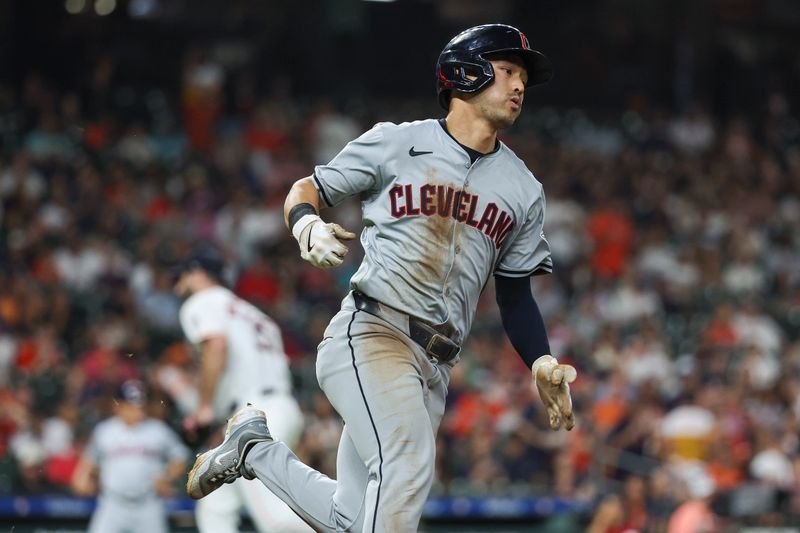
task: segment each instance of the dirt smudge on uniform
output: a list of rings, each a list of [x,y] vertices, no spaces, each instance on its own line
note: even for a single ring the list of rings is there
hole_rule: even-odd
[[[417,238],[421,249],[417,272],[421,282],[428,282],[441,283],[445,278],[449,270],[452,251],[451,246],[451,241],[456,221],[442,212],[448,204],[452,206],[457,199],[459,189],[453,184],[444,184],[430,182],[432,186],[443,185],[443,187],[437,188],[435,201],[436,213],[422,218],[422,228]],[[455,192],[451,195],[447,194],[447,188]]]
[[[413,357],[409,349],[409,345],[401,340],[391,328],[370,317],[358,326],[365,329],[359,333],[357,350],[359,354],[363,354],[363,360],[359,362],[359,368],[363,367],[365,372],[369,373],[372,378],[371,382],[377,385],[378,390],[374,391],[379,393],[392,388],[398,376],[408,373],[420,373],[417,362]],[[403,324],[393,325],[403,332]]]

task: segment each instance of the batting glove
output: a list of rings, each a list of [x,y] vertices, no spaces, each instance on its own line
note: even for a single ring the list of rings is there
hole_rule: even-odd
[[[308,214],[297,220],[292,229],[292,233],[299,245],[302,258],[318,268],[329,268],[339,266],[349,249],[340,240],[352,240],[357,236],[353,233],[345,230],[336,223],[326,223],[317,215]]]
[[[552,355],[543,355],[536,360],[532,366],[533,379],[541,399],[547,410],[551,429],[558,430],[563,425],[567,430],[571,430],[575,423],[570,392],[569,384],[577,379],[577,371],[572,365],[560,364]]]

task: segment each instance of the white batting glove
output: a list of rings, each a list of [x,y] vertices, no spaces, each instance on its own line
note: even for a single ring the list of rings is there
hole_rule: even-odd
[[[339,266],[349,249],[339,240],[352,240],[357,236],[353,233],[345,230],[336,223],[326,223],[317,215],[307,214],[300,218],[293,226],[292,233],[299,245],[302,258],[318,268],[329,268]]]
[[[571,430],[575,423],[570,392],[569,384],[577,379],[577,371],[572,365],[560,364],[552,355],[543,355],[536,360],[532,366],[533,379],[541,399],[547,410],[551,429],[556,430],[560,429],[562,423],[567,430]]]

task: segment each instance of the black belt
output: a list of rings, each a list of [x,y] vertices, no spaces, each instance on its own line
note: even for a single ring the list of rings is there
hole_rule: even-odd
[[[357,309],[393,322],[390,315],[400,315],[408,321],[408,334],[410,338],[424,349],[428,355],[434,357],[440,361],[447,362],[456,357],[460,351],[460,346],[449,337],[454,333],[454,328],[447,324],[435,326],[426,323],[416,318],[390,307],[359,292],[353,291],[353,298]]]

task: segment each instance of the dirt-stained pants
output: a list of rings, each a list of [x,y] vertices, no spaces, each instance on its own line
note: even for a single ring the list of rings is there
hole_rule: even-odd
[[[423,349],[407,336],[407,324],[395,324],[355,308],[351,294],[343,302],[341,311],[332,319],[318,348],[317,375],[320,386],[345,423],[337,455],[337,480],[333,480],[305,465],[281,442],[262,443],[255,445],[246,458],[246,464],[255,471],[259,479],[314,528],[326,532],[352,531],[397,533],[416,532],[433,479],[435,459],[435,436],[444,411],[446,393],[452,364],[438,364],[428,358]]]

